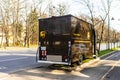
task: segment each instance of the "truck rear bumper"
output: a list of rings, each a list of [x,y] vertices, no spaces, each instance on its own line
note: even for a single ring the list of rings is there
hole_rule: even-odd
[[[62,64],[67,65],[71,65],[71,63],[63,62],[59,62],[47,61],[38,60],[37,62],[39,63],[43,63],[54,64]]]

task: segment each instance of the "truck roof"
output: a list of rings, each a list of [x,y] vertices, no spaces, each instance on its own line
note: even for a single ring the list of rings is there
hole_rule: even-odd
[[[74,15],[69,14],[68,15],[58,16],[53,16],[45,18],[39,18],[39,20],[42,19],[46,19],[57,18],[66,17],[70,17]]]
[[[66,15],[60,16],[54,16],[46,18],[39,18],[39,20],[45,20],[53,18],[59,18],[68,17],[72,17],[77,18],[77,19],[82,21],[85,22],[86,22],[92,25],[92,24],[79,18],[74,16],[70,14]]]

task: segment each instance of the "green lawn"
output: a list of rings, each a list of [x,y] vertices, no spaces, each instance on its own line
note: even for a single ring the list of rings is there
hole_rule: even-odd
[[[100,51],[98,55],[99,57],[108,53],[116,50],[120,50],[120,47],[116,48],[113,48],[113,49]]]
[[[120,48],[115,48],[113,49],[107,50],[103,50],[99,52],[98,57],[100,57],[101,56],[109,53],[116,50],[120,50]],[[89,62],[91,60],[93,60],[93,58],[89,58],[91,59],[86,59],[82,62],[84,63]]]
[[[108,53],[114,51],[114,49],[109,49],[111,50],[104,50],[99,52],[98,57],[99,57]]]

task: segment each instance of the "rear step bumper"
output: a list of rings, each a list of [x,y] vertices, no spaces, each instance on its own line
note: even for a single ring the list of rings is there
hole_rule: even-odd
[[[36,62],[40,63],[44,63],[53,64],[62,64],[67,65],[71,65],[71,63],[62,62],[58,62],[48,61],[43,61],[39,60]]]

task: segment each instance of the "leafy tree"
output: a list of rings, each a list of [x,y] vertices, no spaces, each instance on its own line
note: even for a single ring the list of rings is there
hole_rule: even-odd
[[[38,33],[38,14],[36,8],[32,9],[34,10],[31,10],[30,14],[28,15],[28,19],[27,20],[29,25],[28,26],[27,35],[28,33],[27,38],[27,42],[29,48],[29,43],[33,43],[31,44],[37,43],[38,35],[37,37]]]

